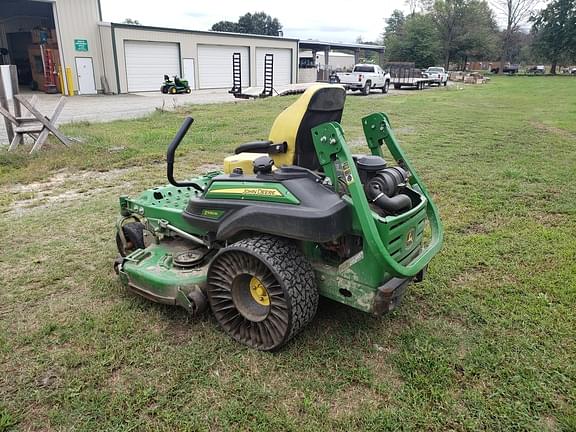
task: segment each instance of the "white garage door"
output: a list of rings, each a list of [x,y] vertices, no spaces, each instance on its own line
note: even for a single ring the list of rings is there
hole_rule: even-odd
[[[203,89],[210,88],[232,88],[233,84],[232,59],[234,53],[239,52],[241,55],[241,65],[242,87],[249,87],[250,83],[249,70],[249,47],[222,46],[216,45],[198,45],[199,88]]]
[[[292,49],[276,49],[256,48],[257,74],[257,86],[264,86],[264,64],[265,54],[269,53],[274,55],[273,83],[275,87],[282,85],[286,85],[291,83],[292,69]]]
[[[125,41],[124,43],[128,89],[129,92],[147,91],[159,90],[163,79],[164,75],[180,75],[180,70],[179,47],[177,43],[150,42],[138,41]]]

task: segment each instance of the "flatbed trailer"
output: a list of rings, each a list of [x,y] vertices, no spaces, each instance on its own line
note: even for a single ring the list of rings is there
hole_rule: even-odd
[[[413,87],[422,90],[425,86],[429,86],[432,84],[437,83],[437,80],[424,76],[421,70],[413,67],[399,66],[391,66],[389,70],[391,78],[390,82],[394,89],[400,89],[403,87]]]

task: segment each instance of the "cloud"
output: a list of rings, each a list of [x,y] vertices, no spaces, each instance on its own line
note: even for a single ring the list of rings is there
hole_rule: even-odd
[[[360,34],[365,32],[367,29],[359,27],[341,26],[320,26],[312,25],[314,26],[300,27],[295,27],[287,26],[283,28],[287,31],[298,32],[327,32],[351,32]]]
[[[186,12],[185,15],[194,18],[200,18],[209,17],[212,15],[207,13],[201,12]]]

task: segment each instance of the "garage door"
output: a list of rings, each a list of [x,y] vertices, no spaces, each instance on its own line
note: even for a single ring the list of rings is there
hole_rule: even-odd
[[[203,89],[208,88],[232,88],[233,83],[232,62],[233,54],[237,52],[241,54],[242,87],[249,87],[250,82],[249,71],[249,51],[248,47],[221,46],[217,45],[198,45],[199,88]]]
[[[273,79],[274,87],[282,85],[286,85],[291,83],[292,69],[292,49],[274,49],[256,48],[257,72],[257,86],[264,86],[264,62],[265,54],[269,53],[274,55],[274,68]]]
[[[180,75],[180,70],[179,47],[177,43],[149,42],[137,41],[124,41],[128,92],[149,91],[159,90],[164,75]]]

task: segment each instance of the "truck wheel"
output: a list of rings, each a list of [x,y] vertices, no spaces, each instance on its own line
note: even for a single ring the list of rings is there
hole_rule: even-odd
[[[366,82],[363,89],[362,90],[363,95],[369,95],[371,87],[371,81],[366,81]]]
[[[386,80],[384,86],[382,88],[382,93],[386,94],[387,92],[388,94],[389,88],[389,82],[390,81]]]
[[[447,81],[444,81],[443,84],[443,86],[447,86]]]
[[[394,87],[394,89],[398,90],[402,87],[401,86],[400,84],[396,84],[395,82]]]
[[[313,319],[317,309],[319,297],[312,268],[310,264],[293,243],[282,238],[266,235],[261,235],[239,241],[221,250],[213,260],[208,271],[208,281],[207,294],[212,311],[221,328],[235,340],[256,349],[267,351],[277,349],[285,344]]]

